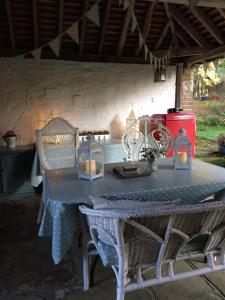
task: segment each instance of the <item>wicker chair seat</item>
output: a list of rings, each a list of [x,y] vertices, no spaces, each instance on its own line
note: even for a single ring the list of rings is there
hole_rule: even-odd
[[[225,201],[210,201],[194,205],[180,205],[172,206],[164,205],[152,208],[127,210],[93,209],[84,206],[80,206],[80,211],[86,215],[92,241],[95,245],[104,265],[112,267],[116,275],[117,283],[117,300],[123,300],[126,292],[165,282],[186,278],[219,270],[225,270]],[[207,259],[207,266],[201,269],[175,274],[174,267],[174,263],[177,261],[197,257],[202,257]],[[145,279],[142,274],[149,268],[155,267],[156,271],[155,277],[151,279]],[[88,269],[84,267],[84,289],[88,288],[87,273]],[[220,263],[216,265],[214,263],[213,255],[217,255],[220,259]],[[167,275],[162,274],[162,266],[167,265]]]

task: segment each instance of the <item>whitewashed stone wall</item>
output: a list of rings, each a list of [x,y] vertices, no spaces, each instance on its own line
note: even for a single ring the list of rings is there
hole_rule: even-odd
[[[154,83],[154,73],[149,65],[98,63],[92,63],[50,60],[42,60],[39,64],[31,59],[0,58],[0,133],[1,137],[9,129],[15,130],[18,135],[17,144],[26,144],[34,142],[34,131],[44,125],[51,115],[63,117],[82,130],[109,130],[113,138],[119,138],[124,128],[126,118],[133,107],[136,116],[158,113],[165,113],[168,107],[174,107],[175,97],[175,67],[169,67],[166,82]],[[4,144],[0,137],[0,145]]]

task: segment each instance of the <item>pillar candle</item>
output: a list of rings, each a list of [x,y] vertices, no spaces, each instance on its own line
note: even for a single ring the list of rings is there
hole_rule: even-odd
[[[187,153],[185,152],[178,152],[178,160],[179,164],[186,164],[187,162]]]
[[[96,175],[96,162],[95,160],[91,160],[91,167],[92,175]],[[90,171],[90,161],[88,160],[86,160],[86,175],[88,175]]]

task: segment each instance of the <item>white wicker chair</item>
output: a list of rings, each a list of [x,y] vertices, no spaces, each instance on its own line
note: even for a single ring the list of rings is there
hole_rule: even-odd
[[[66,168],[74,167],[76,159],[78,146],[79,146],[79,129],[74,127],[68,122],[64,119],[60,117],[56,117],[49,122],[44,128],[40,130],[36,130],[36,144],[38,156],[40,162],[41,172],[43,179],[43,196],[45,191],[45,172],[48,170]],[[43,208],[41,204],[38,219],[39,224],[42,213]],[[45,200],[45,195],[42,199]]]
[[[185,278],[225,269],[225,201],[211,201],[211,202],[192,205],[181,206],[167,205],[159,207],[130,210],[96,210],[88,208],[85,206],[80,206],[80,211],[87,216],[88,225],[92,239],[86,246],[86,250],[90,244],[94,243],[97,250],[104,264],[112,267],[116,275],[117,287],[117,300],[123,300],[125,293],[150,286]],[[175,274],[174,265],[176,261],[196,257],[202,257],[207,259],[207,265],[200,269]],[[143,275],[151,268],[157,269],[152,279],[145,279]],[[88,269],[87,266],[84,270],[85,289],[88,289]],[[214,265],[214,255],[220,256],[220,262]],[[162,273],[162,266],[167,265],[167,274]],[[88,257],[88,250],[84,254],[84,259],[87,263]]]

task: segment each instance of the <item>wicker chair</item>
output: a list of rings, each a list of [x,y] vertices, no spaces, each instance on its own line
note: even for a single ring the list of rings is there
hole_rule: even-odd
[[[48,170],[66,168],[74,167],[76,159],[77,151],[79,144],[79,129],[74,127],[68,122],[64,119],[60,117],[56,117],[49,122],[44,128],[40,130],[36,130],[36,141],[37,151],[40,163],[42,177],[43,177],[43,203],[45,200],[45,172]],[[42,213],[43,208],[41,204],[38,219],[39,224]]]
[[[84,254],[85,267],[84,270],[84,288],[88,290],[88,279],[89,277],[87,265],[88,257],[88,248],[90,244],[94,243],[104,265],[111,266],[116,276],[117,286],[117,300],[123,300],[125,293],[150,286],[186,278],[211,272],[225,269],[225,201],[211,201],[211,202],[185,206],[167,205],[151,208],[143,208],[132,210],[95,210],[82,205],[79,210],[86,215],[88,225],[92,239],[86,245],[87,250]],[[182,260],[196,257],[204,257],[207,261],[207,265],[203,268],[176,274],[174,270],[174,265],[176,261]],[[145,279],[144,274],[151,268],[155,269],[155,275],[150,279]],[[220,262],[215,265],[214,260],[215,255],[220,257]],[[167,268],[167,273],[161,271],[164,264]]]

